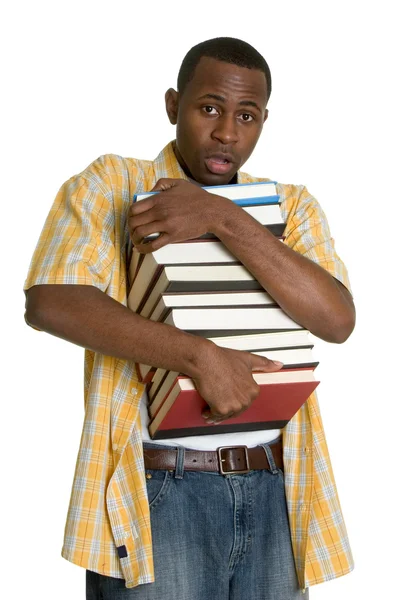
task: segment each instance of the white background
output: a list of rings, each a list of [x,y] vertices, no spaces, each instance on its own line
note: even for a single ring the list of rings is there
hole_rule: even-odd
[[[84,598],[84,571],[59,557],[83,416],[83,349],[24,326],[22,288],[31,256],[49,208],[61,184],[105,152],[152,160],[175,133],[164,112],[164,91],[175,84],[182,57],[191,46],[210,37],[229,35],[247,40],[265,56],[271,68],[273,84],[269,118],[258,147],[244,169],[254,175],[271,177],[286,183],[305,184],[319,200],[327,214],[339,254],[348,265],[358,312],[357,328],[348,342],[340,346],[318,343],[321,408],[342,505],[356,562],[356,570],[350,575],[312,589],[312,599],[399,598],[398,447],[398,293],[399,270],[397,257],[399,216],[398,171],[398,49],[394,2],[307,2],[140,2],[135,1],[91,2],[15,2],[2,16],[2,161],[2,355],[2,469],[2,586],[13,582],[5,598],[39,597],[43,600]]]

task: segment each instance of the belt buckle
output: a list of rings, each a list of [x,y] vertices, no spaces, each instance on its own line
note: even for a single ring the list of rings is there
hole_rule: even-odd
[[[224,475],[233,474],[244,474],[250,472],[248,450],[247,446],[243,445],[237,446],[225,446],[217,448],[218,460],[220,473]],[[223,468],[223,463],[226,459],[222,457],[222,452],[229,449],[234,450],[239,449],[243,449],[243,452],[245,460],[245,468],[241,470],[234,470],[228,471]]]

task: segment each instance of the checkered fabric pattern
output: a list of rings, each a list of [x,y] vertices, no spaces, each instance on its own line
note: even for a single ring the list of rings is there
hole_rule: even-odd
[[[133,362],[99,354],[86,350],[84,386],[85,417],[66,524],[62,555],[68,560],[87,569],[112,577],[124,578],[128,588],[154,581],[150,521],[142,450],[139,405],[144,386],[137,379]],[[127,213],[134,194],[150,190],[160,177],[187,178],[178,163],[170,142],[153,162],[110,155],[100,157],[81,173],[73,177],[62,186],[50,211],[34,253],[24,288],[45,284],[79,284],[95,286],[114,299],[127,306],[127,259],[129,252]],[[286,492],[294,553],[300,584],[305,587],[345,574],[353,568],[353,562],[335,485],[316,395],[314,394],[284,429],[284,456]],[[303,186],[277,184],[282,213],[286,222],[285,241],[287,245],[320,265],[349,288],[346,268],[336,253],[325,216],[318,203]],[[239,172],[238,183],[267,180]]]

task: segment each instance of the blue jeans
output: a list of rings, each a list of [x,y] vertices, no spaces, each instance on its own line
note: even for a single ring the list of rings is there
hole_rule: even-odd
[[[272,470],[254,470],[246,474],[225,476],[218,473],[185,471],[178,466],[176,471],[146,470],[148,498],[150,503],[155,573],[155,582],[127,589],[124,580],[104,576],[87,570],[87,600],[308,600],[308,591],[304,595],[299,589],[294,564],[286,504],[283,473],[276,468],[269,446],[264,444]],[[145,447],[163,447],[156,444],[145,443]]]

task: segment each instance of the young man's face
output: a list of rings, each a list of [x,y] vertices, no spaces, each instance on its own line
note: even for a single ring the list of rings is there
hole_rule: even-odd
[[[196,68],[194,75],[181,96],[173,90],[168,90],[166,97],[167,112],[171,122],[177,125],[175,150],[179,161],[189,176],[203,185],[219,185],[228,184],[251,154],[258,140],[268,113],[266,108],[267,100],[267,90],[266,79],[263,71],[241,67],[203,56]]]

